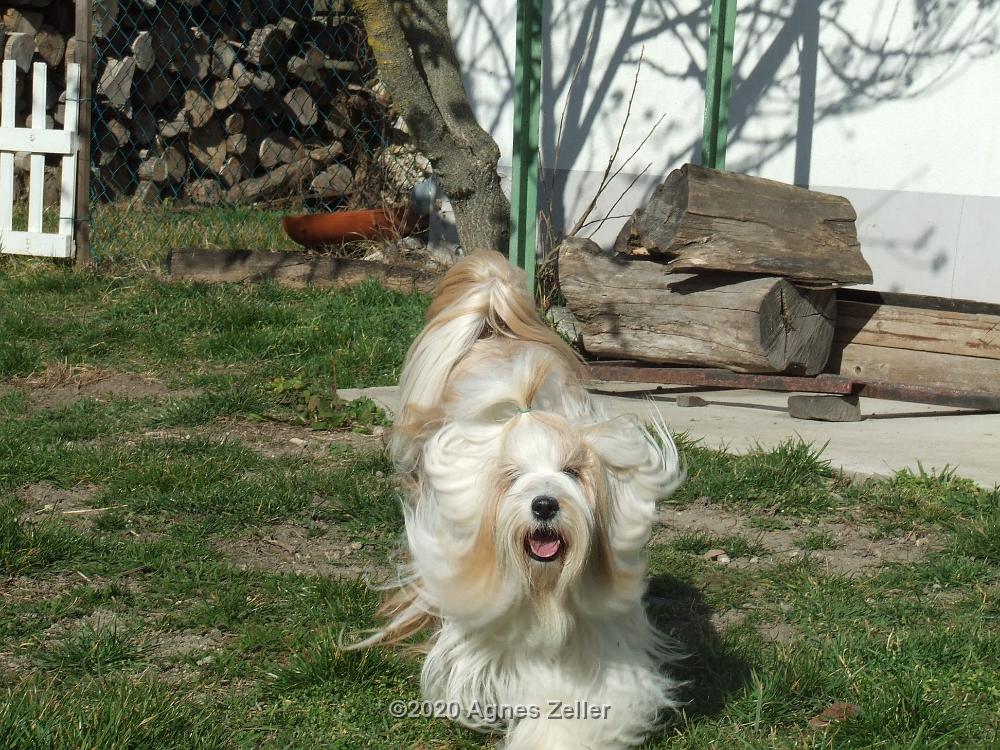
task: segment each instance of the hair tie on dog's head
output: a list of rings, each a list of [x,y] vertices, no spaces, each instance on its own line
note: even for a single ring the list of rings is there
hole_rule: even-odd
[[[530,407],[520,408],[519,406],[518,411],[523,414],[529,413],[532,409]]]

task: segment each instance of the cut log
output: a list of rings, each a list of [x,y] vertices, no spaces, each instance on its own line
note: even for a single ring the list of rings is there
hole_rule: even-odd
[[[187,173],[188,163],[186,156],[184,152],[179,145],[175,144],[166,148],[163,153],[162,157],[167,169],[167,180],[173,183],[179,183],[184,179]]]
[[[840,300],[838,304],[837,325],[834,340],[841,342],[900,349],[994,359],[1000,359],[1000,314],[979,314],[891,305],[884,305]]]
[[[188,182],[185,188],[185,196],[194,203],[200,205],[215,205],[222,202],[224,194],[222,187],[218,181],[211,179],[198,179]]]
[[[226,188],[230,188],[245,179],[249,178],[250,174],[249,170],[243,160],[238,156],[230,156],[226,161],[222,169],[219,174],[220,179]]]
[[[302,253],[278,253],[244,250],[175,249],[171,252],[168,263],[171,278],[178,280],[215,283],[252,282],[271,280],[283,285],[293,287],[313,286],[323,288],[342,289],[354,287],[370,279],[375,279],[388,290],[409,293],[416,291],[428,293],[434,289],[440,277],[436,274],[369,261],[310,255]]]
[[[617,237],[615,251],[632,255],[652,255],[669,261],[673,271],[717,270],[782,276],[814,283],[872,283],[871,269],[861,254],[855,226],[856,214],[847,198],[815,192],[779,182],[687,164],[669,174],[645,207],[635,212]]]
[[[226,40],[220,37],[213,42],[210,64],[210,72],[216,78],[222,79],[228,77],[238,59],[236,52]]]
[[[224,110],[230,107],[237,99],[240,91],[233,79],[225,78],[216,82],[213,92],[212,103],[216,110]]]
[[[188,147],[191,158],[195,163],[216,174],[222,170],[226,159],[226,137],[222,127],[214,118],[203,127],[192,130],[188,140]]]
[[[43,128],[46,129],[53,129],[55,122],[53,117],[45,114]],[[34,121],[32,116],[30,113],[25,120],[25,128],[34,128]]]
[[[305,192],[305,188],[316,174],[318,170],[317,163],[307,157],[291,164],[284,164],[275,168],[262,177],[242,181],[227,191],[227,200],[231,203],[241,203],[265,200],[282,193],[295,192]]]
[[[280,64],[284,50],[285,37],[281,30],[272,23],[254,31],[246,48],[246,60],[255,66],[274,67]]]
[[[161,136],[168,139],[176,137],[179,135],[190,133],[190,123],[181,110],[172,121],[160,124],[159,131]]]
[[[92,32],[94,37],[100,39],[108,36],[114,28],[119,12],[119,5],[118,0],[92,0]]]
[[[241,133],[235,133],[226,137],[227,153],[231,155],[242,156],[247,152],[249,145],[249,140],[245,134]]]
[[[149,71],[153,66],[156,61],[155,51],[152,34],[148,31],[140,31],[132,41],[131,45],[132,55],[135,61],[137,69],[141,71]]]
[[[344,153],[343,143],[335,142],[326,146],[311,148],[308,153],[310,158],[325,166]]]
[[[43,26],[35,36],[35,52],[51,69],[60,66],[64,58],[66,47],[66,41],[61,33],[49,26]]]
[[[334,164],[315,177],[310,185],[310,190],[325,197],[343,196],[349,193],[353,184],[353,174],[350,168],[342,164]]]
[[[274,132],[262,139],[258,147],[258,161],[263,168],[270,169],[281,164],[291,163],[303,156],[303,150],[301,146],[280,133]]]
[[[98,95],[106,97],[111,106],[116,109],[131,114],[130,98],[136,66],[134,58],[129,56],[121,59],[109,59],[99,80],[96,91]]]
[[[27,11],[14,8],[8,8],[3,12],[2,22],[4,30],[9,33],[26,33],[33,37],[38,34],[42,27],[43,21],[43,14],[35,11]]]
[[[739,372],[817,374],[827,362],[834,330],[835,296],[831,291],[801,289],[782,278],[749,278],[718,274],[673,274],[659,262],[609,255],[587,239],[570,239],[559,245],[559,284],[569,307],[582,325],[584,346],[589,353],[600,356],[666,363],[721,367]]]
[[[853,343],[834,342],[826,372],[864,380],[896,384],[943,388],[965,391],[1000,394],[1000,360],[995,359],[901,349]]]
[[[205,126],[212,119],[215,109],[212,102],[202,95],[200,91],[194,90],[188,90],[184,96],[184,103],[183,108],[190,123],[193,128],[200,128]]]
[[[238,59],[233,65],[231,69],[231,75],[238,87],[242,90],[249,89],[253,84],[254,76],[253,72],[244,66]]]
[[[35,49],[35,42],[32,35],[25,33],[12,33],[7,35],[6,42],[4,46],[4,50],[3,59],[15,61],[17,68],[23,72],[28,72],[30,68]]]
[[[315,83],[319,78],[319,68],[310,64],[306,57],[302,56],[291,57],[287,65],[287,70],[289,75],[305,83]]]
[[[102,124],[112,136],[114,142],[115,150],[125,145],[129,142],[131,130],[130,123],[124,118],[114,112],[107,112]]]
[[[156,156],[145,159],[140,162],[137,169],[137,176],[142,181],[150,181],[156,183],[163,183],[167,181],[169,175],[167,163],[162,157]]]
[[[226,133],[230,135],[239,134],[243,133],[245,121],[244,116],[240,113],[232,113],[225,118],[224,125]]]
[[[276,72],[260,71],[252,76],[252,84],[257,90],[263,93],[267,93],[273,91],[283,83],[283,79]]]
[[[309,127],[315,125],[319,119],[319,112],[314,99],[304,87],[297,87],[288,91],[283,98],[284,103],[292,117],[304,126]]]

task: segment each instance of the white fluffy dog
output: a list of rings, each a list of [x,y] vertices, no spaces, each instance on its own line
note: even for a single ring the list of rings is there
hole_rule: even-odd
[[[631,418],[605,419],[582,386],[582,366],[572,350],[539,319],[521,273],[495,252],[479,252],[462,259],[442,281],[428,315],[428,323],[410,349],[401,377],[402,406],[390,448],[406,494],[404,510],[409,566],[383,605],[384,627],[358,646],[399,642],[425,628],[432,631],[422,672],[422,695],[467,725],[482,729],[505,729],[508,750],[616,750],[640,743],[665,708],[673,706],[676,683],[661,673],[661,665],[673,655],[667,643],[648,620],[641,601],[645,588],[645,548],[655,516],[655,503],[678,484],[682,476],[675,447],[661,423],[650,432]]]

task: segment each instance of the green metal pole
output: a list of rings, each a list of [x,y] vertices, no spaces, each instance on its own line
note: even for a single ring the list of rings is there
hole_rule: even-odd
[[[542,0],[517,0],[513,153],[513,177],[511,201],[510,261],[527,271],[531,291],[535,285],[538,198],[538,159],[542,37]]]
[[[711,14],[704,123],[702,146],[702,165],[717,169],[725,169],[726,146],[727,142],[732,76],[732,63],[736,9],[737,0],[713,0]]]

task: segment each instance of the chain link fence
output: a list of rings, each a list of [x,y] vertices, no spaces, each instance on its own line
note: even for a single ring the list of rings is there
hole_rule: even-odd
[[[382,88],[360,19],[346,0],[93,0],[92,210],[91,247],[97,259],[113,259],[122,254],[156,259],[173,246],[212,246],[266,249],[290,245],[280,228],[281,215],[349,208],[374,208],[404,203],[413,185],[431,172],[428,162],[409,144],[405,128]]]

